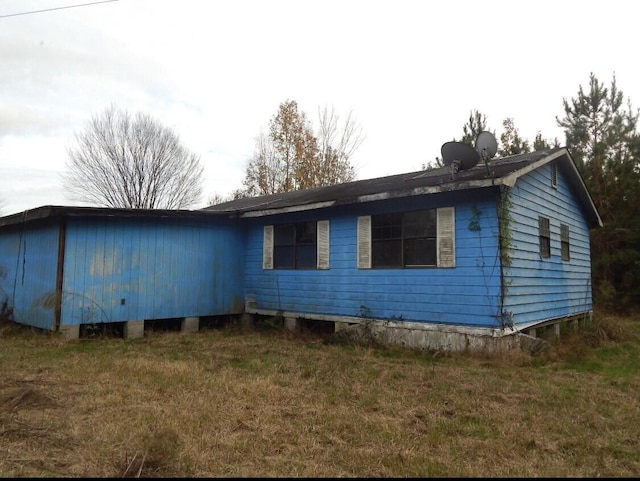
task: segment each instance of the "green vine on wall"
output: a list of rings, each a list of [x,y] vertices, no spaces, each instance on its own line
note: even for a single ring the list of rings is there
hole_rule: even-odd
[[[498,212],[499,245],[501,264],[500,268],[501,284],[500,321],[502,329],[506,326],[513,327],[513,313],[504,310],[504,300],[508,292],[510,281],[506,281],[506,271],[513,263],[512,252],[514,246],[513,241],[513,233],[512,226],[513,218],[511,214],[513,205],[511,197],[511,189],[505,185],[501,189],[497,208]]]
[[[472,214],[469,221],[468,226],[469,230],[476,232],[481,230],[480,221],[479,221],[482,211],[478,209],[474,203],[471,207]]]
[[[510,267],[512,263],[513,236],[512,227],[513,218],[511,212],[513,205],[510,188],[505,186],[501,190],[501,194],[498,203],[498,217],[499,239],[499,244],[501,261],[502,267]]]

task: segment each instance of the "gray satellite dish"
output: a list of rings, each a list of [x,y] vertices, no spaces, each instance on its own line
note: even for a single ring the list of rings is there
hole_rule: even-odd
[[[479,161],[479,153],[470,145],[458,142],[452,141],[442,145],[441,150],[442,158],[445,165],[450,166],[455,166],[457,170],[465,170],[474,167]]]
[[[493,134],[487,131],[483,131],[478,134],[476,141],[476,149],[479,154],[485,161],[495,156],[498,148],[496,140]]]
[[[478,153],[483,160],[488,176],[492,176],[492,173],[489,167],[489,160],[494,157],[497,152],[497,142],[493,134],[487,131],[483,131],[478,134],[476,141],[476,149]]]

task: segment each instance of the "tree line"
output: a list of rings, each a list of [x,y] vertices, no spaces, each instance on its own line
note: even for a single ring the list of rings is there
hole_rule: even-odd
[[[576,97],[563,99],[563,114],[556,117],[557,125],[564,129],[565,141],[605,226],[591,231],[593,293],[597,305],[621,311],[640,307],[640,136],[637,128],[638,112],[617,86],[615,75],[608,86],[591,73],[587,89],[580,85]],[[200,158],[184,147],[175,133],[145,114],[131,115],[112,106],[102,114],[93,117],[84,130],[76,134],[75,145],[68,149],[68,161],[63,178],[66,190],[72,198],[100,206],[134,208],[185,209],[201,201],[203,181],[203,168]],[[351,157],[364,140],[363,131],[351,111],[343,120],[332,108],[319,109],[315,126],[294,100],[283,101],[269,122],[267,131],[257,134],[253,155],[247,161],[242,185],[226,197],[215,194],[208,199],[210,204],[248,196],[266,195],[347,182],[357,178]],[[498,156],[507,156],[561,146],[559,139],[548,140],[538,131],[532,141],[520,135],[513,118],[503,120],[498,147]],[[463,125],[460,141],[472,145],[480,132],[489,130],[486,115],[472,109],[469,118]],[[441,158],[437,158],[421,167],[428,169],[442,166]]]
[[[565,141],[564,146],[568,148],[603,221],[603,227],[590,230],[592,259],[592,280],[594,296],[597,305],[618,311],[628,311],[640,307],[640,136],[638,132],[638,110],[633,108],[631,102],[618,87],[615,75],[608,87],[591,72],[587,88],[579,87],[577,95],[571,99],[563,98],[564,115],[556,117],[557,125],[564,129]],[[550,141],[537,132],[532,142],[521,136],[512,117],[502,121],[503,130],[498,142],[498,155],[502,157],[546,149],[560,147],[561,143],[557,138]],[[460,139],[452,139],[474,146],[478,133],[490,130],[485,114],[473,109],[463,127]],[[443,167],[442,158],[436,157],[434,161],[423,165],[423,170]]]

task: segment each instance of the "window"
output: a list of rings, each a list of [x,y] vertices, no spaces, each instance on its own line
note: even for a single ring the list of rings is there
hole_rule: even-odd
[[[570,260],[570,251],[569,232],[569,228],[567,225],[561,224],[561,254],[562,260],[566,261]]]
[[[557,165],[555,162],[551,164],[551,183],[552,187],[557,188]]]
[[[540,252],[540,256],[546,258],[550,257],[550,228],[549,219],[541,216],[539,218],[539,234]]]
[[[329,269],[329,221],[303,222],[279,225],[269,225],[264,227],[263,246],[263,269]]]
[[[455,267],[454,208],[443,208],[410,212],[394,213],[360,217],[358,221],[358,268],[400,268],[423,267]]]

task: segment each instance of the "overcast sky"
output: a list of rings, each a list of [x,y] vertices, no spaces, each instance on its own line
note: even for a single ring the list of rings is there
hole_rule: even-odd
[[[551,1],[303,0],[121,0],[69,8],[92,0],[0,0],[0,144],[1,214],[6,215],[46,205],[81,205],[66,197],[60,178],[75,134],[94,116],[112,104],[131,113],[146,112],[178,134],[185,147],[202,157],[206,178],[201,208],[213,193],[224,196],[240,186],[247,160],[252,156],[256,139],[285,100],[295,100],[311,120],[317,120],[318,107],[331,107],[344,118],[351,110],[366,138],[352,158],[359,180],[418,170],[439,155],[442,143],[459,137],[472,109],[485,113],[490,128],[499,136],[504,118],[513,118],[521,136],[532,141],[538,131],[547,139],[565,140],[555,118],[563,115],[562,99],[575,97],[581,84],[587,89],[590,71],[608,86],[615,74],[618,86],[635,107],[640,106],[640,65],[638,61],[640,4],[633,1]],[[14,15],[39,10],[50,11]]]

